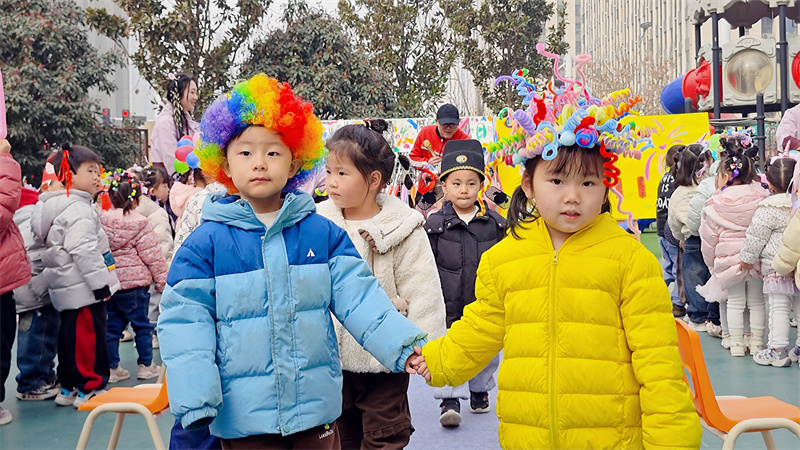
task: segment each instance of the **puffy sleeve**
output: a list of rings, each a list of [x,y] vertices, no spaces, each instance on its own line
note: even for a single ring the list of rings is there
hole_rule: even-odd
[[[157,236],[150,222],[144,219],[145,223],[136,239],[136,243],[135,247],[138,255],[150,271],[155,283],[157,292],[162,292],[165,286],[167,274],[167,264],[159,245]]]
[[[668,224],[674,237],[684,243],[688,237],[685,233],[689,231],[685,224],[689,209],[689,201],[683,190],[679,188],[679,190],[676,190],[671,199],[668,212]]]
[[[773,260],[772,267],[779,275],[787,275],[796,269],[800,260],[800,213],[795,213],[784,231],[782,242]]]
[[[686,226],[692,235],[699,236],[699,230],[701,222],[702,211],[705,206],[705,203],[713,191],[713,185],[705,180],[700,184],[689,202],[689,207],[687,211],[686,222]]]
[[[422,352],[432,377],[430,384],[434,386],[459,386],[476,376],[502,348],[505,331],[505,311],[503,301],[495,286],[489,251],[482,256],[478,269],[475,289],[476,301],[466,306],[462,318],[453,323],[445,336],[429,343],[423,348]]]
[[[161,302],[162,312],[158,321],[158,331],[161,355],[166,365],[171,368],[167,379],[170,409],[186,430],[205,427],[215,418],[222,403],[222,390],[219,369],[215,362],[217,341],[216,334],[216,296],[213,263],[209,258],[210,250],[201,243],[194,243],[190,240],[175,254]]]
[[[22,186],[21,181],[21,171],[20,166],[13,158],[10,154],[0,155],[0,230],[3,230],[12,223],[14,214],[19,204]]]
[[[64,248],[69,254],[79,270],[88,286],[95,292],[111,285],[108,266],[107,266],[100,246],[93,214],[90,206],[77,203],[72,206],[80,209],[74,213],[79,218],[65,227]]]
[[[423,346],[426,341],[426,334],[397,311],[366,262],[362,260],[345,231],[332,225],[330,229],[329,267],[332,284],[331,312],[363,348],[379,361],[382,365],[395,372],[404,372],[406,360],[414,353],[413,346]]]
[[[396,250],[394,263],[396,288],[399,296],[409,302],[407,318],[421,329],[428,335],[428,339],[435,339],[445,334],[445,305],[437,267],[433,253],[428,244],[428,239],[422,227],[417,227]]]
[[[772,232],[772,228],[769,223],[769,213],[770,209],[766,207],[757,207],[751,222],[746,231],[746,238],[739,256],[742,262],[750,264],[754,264],[758,261],[762,251],[766,245]]]
[[[704,212],[699,232],[701,240],[701,250],[706,266],[713,269],[715,257],[715,250],[718,243],[721,231],[721,226],[718,224]],[[708,208],[713,208],[712,206],[708,206]]]
[[[634,374],[641,387],[639,395],[642,418],[643,441],[645,449],[698,449],[701,443],[702,429],[688,388],[683,379],[683,369],[677,344],[676,326],[671,311],[669,292],[661,277],[661,270],[657,260],[646,248],[642,247],[633,256],[624,276],[620,311],[626,340],[632,352],[631,358]]]

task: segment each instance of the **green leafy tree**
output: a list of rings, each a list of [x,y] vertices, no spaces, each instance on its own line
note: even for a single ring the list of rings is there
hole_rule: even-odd
[[[322,119],[340,119],[374,117],[390,117],[399,111],[388,73],[374,66],[364,52],[353,46],[336,19],[321,9],[311,8],[303,1],[289,2],[283,18],[283,27],[272,32],[264,38],[254,43],[249,56],[242,66],[242,78],[248,78],[262,72],[281,81],[289,82],[297,94],[314,105],[315,114]]]
[[[7,112],[8,137],[15,159],[20,162],[24,174],[34,184],[39,178],[51,144],[56,145],[66,141],[91,147],[104,157],[107,148],[134,148],[129,135],[111,130],[97,130],[100,107],[86,95],[91,88],[110,93],[115,88],[109,76],[119,62],[119,55],[112,53],[100,54],[87,40],[83,11],[71,0],[0,0],[0,69],[3,73]],[[103,147],[95,146],[92,137],[108,134]],[[126,156],[112,152],[110,161],[117,162]]]
[[[548,51],[558,54],[565,54],[569,46],[564,40],[566,29],[566,4],[558,10],[558,24],[546,29],[546,22],[555,12],[554,7],[545,0],[509,0],[480,2],[479,7],[471,0],[442,0],[444,10],[452,31],[451,40],[461,56],[463,66],[470,72],[485,104],[492,110],[496,112],[505,107],[519,107],[521,102],[514,88],[507,83],[495,86],[494,81],[498,76],[509,75],[516,70],[526,68],[530,71],[529,75],[541,82],[552,77],[552,61],[538,54],[536,44],[544,40]]]
[[[448,34],[443,10],[438,7],[438,0],[340,0],[338,5],[341,20],[349,29],[357,45],[372,61],[373,66],[390,73],[400,107],[409,115],[430,115],[434,105],[444,95],[448,76],[456,55],[456,50],[444,37]]]
[[[272,0],[238,0],[234,3],[223,0],[176,0],[172,6],[160,0],[114,0],[117,5],[128,15],[122,18],[103,9],[87,8],[87,20],[92,28],[114,40],[122,48],[127,48],[127,37],[135,37],[139,45],[136,51],[128,54],[133,63],[142,75],[161,97],[165,98],[164,86],[169,73],[188,72],[195,76],[198,86],[198,112],[202,111],[215,95],[230,88],[235,60],[238,51],[258,28],[264,15]]]

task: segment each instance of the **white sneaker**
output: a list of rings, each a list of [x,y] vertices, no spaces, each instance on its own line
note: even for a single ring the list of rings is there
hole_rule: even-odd
[[[757,364],[766,366],[771,365],[774,367],[788,367],[792,365],[792,361],[789,356],[786,348],[778,349],[772,349],[768,348],[754,354],[753,359]]]
[[[156,365],[155,363],[151,363],[148,367],[141,364],[138,366],[137,379],[148,379],[157,378],[160,374],[161,367]]]
[[[0,406],[0,425],[4,425],[9,423],[12,421],[12,417],[11,413],[7,410]]]
[[[68,390],[62,387],[60,392],[56,396],[54,401],[56,405],[63,406],[68,406],[73,405],[78,393],[78,389]]]
[[[731,343],[730,350],[731,356],[737,357],[741,357],[745,356],[746,352],[746,348],[744,344],[740,342],[738,343]]]
[[[800,346],[796,346],[792,349],[788,350],[788,356],[793,363],[800,361]]]
[[[698,323],[693,322],[689,321],[688,324],[690,328],[699,333],[702,332],[707,332],[707,329],[706,322]]]
[[[157,335],[154,334],[152,338],[152,348],[154,349],[158,349],[160,348],[159,341]]]
[[[721,325],[716,325],[711,322],[712,321],[707,321],[706,324],[706,330],[709,335],[716,338],[720,338],[721,340],[723,332]]]
[[[722,337],[721,344],[722,347],[729,350],[731,348],[730,341],[730,336],[724,336],[726,337]]]
[[[109,378],[108,383],[116,383],[123,380],[129,379],[131,375],[130,372],[120,366],[110,369],[110,374]]]
[[[87,401],[95,396],[105,393],[108,390],[104,389],[98,390],[93,390],[87,393],[85,393],[78,391],[77,395],[72,405],[76,408],[87,402]]]

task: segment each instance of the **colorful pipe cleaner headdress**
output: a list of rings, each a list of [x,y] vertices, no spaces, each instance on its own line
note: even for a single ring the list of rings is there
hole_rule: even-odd
[[[512,137],[502,139],[489,146],[490,155],[487,170],[499,161],[511,166],[523,164],[530,158],[541,157],[550,161],[557,156],[559,147],[579,146],[587,148],[597,147],[599,152],[609,160],[604,166],[604,184],[610,188],[618,184],[620,172],[614,163],[621,156],[640,158],[643,151],[653,147],[649,129],[637,129],[634,123],[622,125],[618,120],[628,115],[639,115],[631,108],[643,100],[639,96],[632,97],[629,89],[618,90],[602,98],[593,98],[586,86],[586,77],[580,68],[591,60],[591,55],[583,54],[575,56],[576,68],[581,80],[565,79],[558,71],[559,56],[545,51],[543,44],[537,44],[537,52],[554,60],[554,76],[564,84],[557,89],[551,81],[544,89],[537,91],[525,68],[509,76],[497,77],[495,84],[506,81],[516,85],[517,93],[523,97],[523,105],[528,105],[528,109],[516,109],[504,108],[498,115],[499,119],[505,119],[508,126],[512,127]]]
[[[283,143],[290,147],[294,159],[299,159],[302,164],[296,175],[289,180],[282,192],[293,191],[308,180],[323,167],[325,154],[322,138],[322,124],[313,113],[312,105],[304,101],[295,95],[288,83],[281,83],[263,74],[259,74],[247,81],[237,83],[231,92],[220,97],[205,111],[200,126],[200,138],[194,151],[200,160],[200,167],[207,176],[226,186],[230,194],[238,192],[232,181],[223,171],[222,163],[225,159],[226,147],[232,138],[250,126],[256,125],[271,129],[281,134]]]

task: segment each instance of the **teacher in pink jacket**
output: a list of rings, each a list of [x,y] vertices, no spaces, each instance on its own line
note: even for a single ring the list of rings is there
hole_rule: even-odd
[[[198,124],[193,119],[191,115],[198,99],[197,85],[190,74],[168,74],[169,79],[166,86],[167,100],[157,116],[153,127],[151,139],[150,162],[154,165],[160,166],[166,169],[171,176],[175,172],[174,163],[178,140],[185,135],[193,136],[198,130]]]
[[[5,383],[10,371],[11,361],[11,352],[16,331],[16,311],[12,290],[26,284],[31,278],[31,271],[27,255],[19,229],[12,219],[19,204],[22,186],[20,165],[14,160],[10,153],[11,147],[7,140],[3,139],[0,142],[0,402],[5,400]],[[11,414],[0,405],[0,426],[9,423],[12,419]]]

